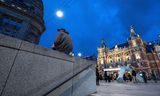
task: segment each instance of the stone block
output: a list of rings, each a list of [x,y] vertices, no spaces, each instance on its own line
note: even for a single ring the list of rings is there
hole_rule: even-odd
[[[22,41],[22,43],[20,47],[20,50],[29,51],[30,52],[34,52],[34,50],[35,44],[25,41]]]
[[[76,74],[81,71],[88,66],[92,65],[93,63],[95,66],[96,62],[84,59],[77,57],[75,57],[74,70],[74,72],[72,73]]]
[[[65,53],[54,50],[46,48],[36,45],[34,51],[36,53],[45,55],[49,56],[60,59],[65,60],[72,62],[74,61],[74,58],[73,57],[66,54]]]
[[[59,59],[54,58],[41,55],[33,53],[21,51],[19,51],[19,53],[16,59],[15,64],[12,69],[12,71],[5,89],[3,94],[1,95],[4,96],[41,96],[50,90],[54,88],[63,82],[68,78],[72,77],[73,75],[73,63]]]
[[[88,95],[93,93],[96,92],[96,81],[95,70],[91,69],[93,68],[89,68],[85,70],[79,74],[75,77],[74,76],[73,83],[73,96],[88,96]]]
[[[22,41],[23,40],[18,39],[8,36],[1,34],[0,35],[0,44],[1,46],[5,46],[19,49],[20,45]]]
[[[13,65],[15,57],[18,51],[16,50],[4,47],[1,47],[0,45],[0,93],[1,93],[6,81],[8,76],[11,69],[12,64]]]
[[[55,90],[46,96],[72,96],[72,79],[70,80],[61,86],[59,87]]]

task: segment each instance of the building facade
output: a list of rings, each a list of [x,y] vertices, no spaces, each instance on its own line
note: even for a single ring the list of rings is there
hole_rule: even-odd
[[[146,72],[149,77],[152,71],[155,72],[156,75],[159,76],[160,68],[160,57],[159,59],[160,53],[160,45],[157,43],[152,43],[154,42],[147,43],[143,41],[141,37],[137,34],[136,34],[134,29],[133,26],[131,26],[130,31],[130,35],[127,41],[128,42],[122,43],[124,44],[115,45],[115,47],[108,49],[110,48],[107,48],[104,42],[104,40],[102,40],[100,45],[98,49],[98,55],[97,62],[100,74],[103,75],[103,70],[106,69],[111,69],[118,68],[121,66],[128,65],[132,66],[135,70],[140,71],[142,70]]]
[[[43,5],[42,0],[0,0],[0,33],[3,34],[11,36],[17,38],[27,41],[31,42],[32,43],[38,44],[40,39],[41,34],[45,31],[45,28],[43,18]]]

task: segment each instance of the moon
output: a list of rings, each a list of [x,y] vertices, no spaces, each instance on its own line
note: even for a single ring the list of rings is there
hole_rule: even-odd
[[[62,18],[64,16],[63,11],[59,10],[56,12],[56,16],[60,18]]]

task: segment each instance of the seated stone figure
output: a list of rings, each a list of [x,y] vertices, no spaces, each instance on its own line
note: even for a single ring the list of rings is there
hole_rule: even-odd
[[[67,54],[70,54],[68,53],[72,52],[73,48],[72,41],[70,37],[68,32],[66,32],[66,30],[62,28],[61,29],[57,29],[58,33],[57,37],[56,37],[53,46],[52,44],[52,49],[57,50],[61,52],[63,52]]]

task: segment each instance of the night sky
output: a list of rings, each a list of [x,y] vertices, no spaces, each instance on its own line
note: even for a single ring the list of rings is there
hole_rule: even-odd
[[[44,17],[46,29],[41,38],[40,45],[45,47],[50,48],[50,47],[54,41],[55,37],[57,34],[56,28],[64,28],[68,31],[69,31],[71,37],[72,37],[75,55],[79,52],[81,52],[83,56],[95,54],[97,54],[97,48],[100,44],[102,37],[105,40],[107,47],[111,48],[112,47],[116,44],[125,43],[130,34],[130,25],[133,24],[135,28],[136,33],[140,35],[144,41],[150,41],[155,40],[159,37],[156,36],[160,33],[160,0],[43,0],[44,6]],[[59,18],[55,15],[57,10],[61,10],[65,13],[63,18]]]

